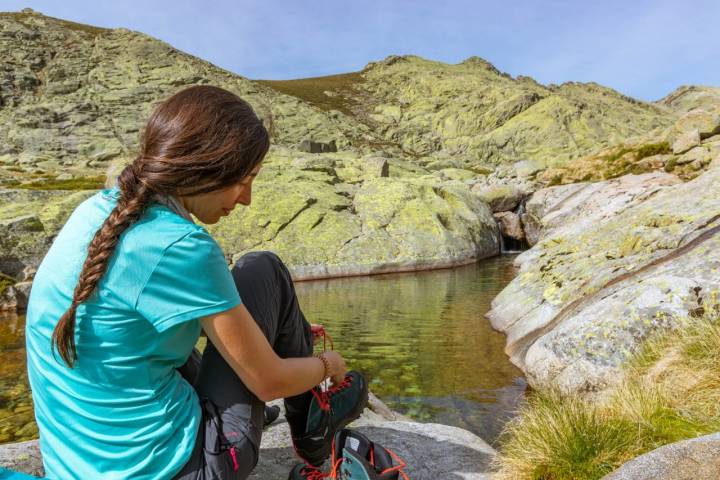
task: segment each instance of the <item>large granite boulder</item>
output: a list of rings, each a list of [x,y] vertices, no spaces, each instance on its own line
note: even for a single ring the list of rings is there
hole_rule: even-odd
[[[534,245],[544,236],[555,234],[561,235],[566,229],[574,232],[611,218],[621,211],[654,195],[665,187],[681,183],[680,179],[673,175],[660,172],[638,175],[629,175],[608,181],[592,183],[584,182],[552,187],[536,191],[525,204],[525,213],[521,216],[529,244]]]
[[[208,227],[232,261],[250,250],[272,250],[279,254],[290,268],[295,278],[302,279],[422,269],[458,265],[498,254],[500,248],[498,227],[488,206],[474,195],[463,182],[444,180],[437,175],[417,175],[397,177],[367,177],[362,159],[339,155],[331,157],[327,154],[312,162],[294,160],[294,168],[289,168],[281,158],[269,159],[255,183],[253,202],[250,208],[239,208],[220,223]]]
[[[647,337],[657,330],[674,326],[677,318],[693,312],[712,290],[720,288],[717,272],[720,264],[715,253],[720,246],[720,171],[714,169],[689,182],[661,187],[653,184],[652,189],[639,190],[642,201],[629,194],[621,194],[622,208],[608,207],[615,200],[596,194],[580,214],[580,208],[546,233],[534,247],[517,258],[518,276],[496,297],[488,314],[493,326],[507,334],[507,354],[526,373],[529,383],[534,386],[554,385],[567,392],[592,392],[601,390],[617,381],[619,368]],[[574,186],[576,196],[582,192],[583,186]],[[558,210],[574,200],[566,198]]]
[[[707,480],[720,478],[720,432],[695,438],[665,445],[628,462],[613,472],[603,477],[603,480]]]

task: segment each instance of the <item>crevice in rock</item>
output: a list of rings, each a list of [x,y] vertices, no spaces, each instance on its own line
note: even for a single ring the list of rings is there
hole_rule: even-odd
[[[311,225],[310,230],[312,230],[320,224],[324,220],[325,216],[323,213],[313,225]]]
[[[305,205],[301,208],[286,222],[280,225],[276,231],[275,234],[271,240],[272,240],[291,223],[301,214],[306,210],[316,203],[317,203],[317,199],[313,198],[310,198],[305,200]]]

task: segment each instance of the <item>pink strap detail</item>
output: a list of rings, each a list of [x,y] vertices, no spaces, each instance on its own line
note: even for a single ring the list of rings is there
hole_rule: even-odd
[[[236,456],[235,448],[236,447],[232,446],[229,451],[233,462],[233,467],[234,471],[236,471],[240,468],[239,467]]]

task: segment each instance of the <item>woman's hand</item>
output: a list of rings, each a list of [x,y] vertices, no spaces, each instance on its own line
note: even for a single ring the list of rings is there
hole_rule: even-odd
[[[333,385],[342,382],[347,372],[347,367],[344,358],[335,350],[322,352],[322,354],[327,361],[328,367],[327,373],[331,380]]]
[[[324,326],[321,324],[311,324],[311,328],[313,345],[316,345],[323,336],[324,334]]]

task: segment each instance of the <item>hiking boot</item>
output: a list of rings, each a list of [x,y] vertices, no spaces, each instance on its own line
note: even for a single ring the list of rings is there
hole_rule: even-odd
[[[357,432],[344,428],[335,435],[333,443],[333,467],[330,478],[341,480],[397,480],[401,479],[408,480],[407,476],[403,470],[406,465],[395,453],[370,440],[365,436]],[[314,477],[319,479],[324,477]]]
[[[321,480],[333,478],[330,474],[326,474],[316,467],[302,463],[296,465],[291,471],[288,477],[288,480]]]
[[[368,387],[364,378],[359,372],[349,371],[343,381],[325,391],[318,387],[311,389],[312,397],[303,426],[292,412],[286,414],[290,426],[293,445],[298,455],[309,465],[319,466],[331,455],[332,441],[334,434],[360,416],[368,401]]]
[[[281,410],[279,406],[274,405],[272,406],[265,406],[264,411],[264,427],[266,427],[273,423],[279,416]]]

